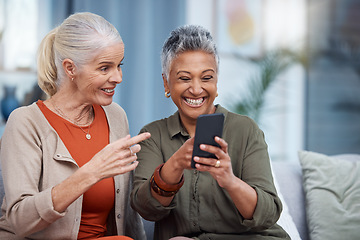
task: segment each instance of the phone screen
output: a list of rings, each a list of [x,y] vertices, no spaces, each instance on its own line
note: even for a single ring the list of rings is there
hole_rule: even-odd
[[[211,158],[216,158],[215,155],[200,149],[200,144],[204,144],[216,146],[220,146],[214,141],[215,136],[222,137],[223,128],[224,120],[224,114],[220,113],[216,113],[214,114],[209,114],[201,115],[198,117],[196,126],[194,144],[191,167],[195,169],[195,163],[193,160],[194,156],[204,157]]]

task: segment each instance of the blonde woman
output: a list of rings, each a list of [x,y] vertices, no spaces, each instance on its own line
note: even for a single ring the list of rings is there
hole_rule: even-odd
[[[150,137],[148,132],[130,138],[126,114],[120,106],[112,101],[116,86],[123,81],[121,67],[124,57],[124,44],[117,30],[106,19],[91,13],[77,13],[70,16],[58,27],[54,29],[43,39],[38,52],[38,84],[49,98],[15,110],[9,117],[2,139],[0,157],[5,190],[5,196],[2,207],[3,216],[0,220],[0,239],[92,239],[107,236],[125,235],[121,237],[114,237],[110,239],[143,239],[145,235],[140,217],[129,207],[129,196],[132,178],[132,172],[138,165],[136,153],[141,149],[138,143]]]

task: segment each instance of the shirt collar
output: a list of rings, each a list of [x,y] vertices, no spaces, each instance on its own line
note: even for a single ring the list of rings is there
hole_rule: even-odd
[[[180,119],[179,112],[177,111],[167,119],[167,121],[168,131],[171,138],[172,138],[176,135],[180,133],[181,135],[185,136],[189,136],[189,135],[183,127],[182,127]]]
[[[181,124],[179,113],[177,110],[173,115],[170,116],[167,120],[168,131],[171,138],[180,133],[182,136],[189,137],[189,135],[186,130],[185,130]],[[228,111],[219,104],[217,104],[215,113],[222,113],[225,115],[225,119],[226,119],[227,113]]]

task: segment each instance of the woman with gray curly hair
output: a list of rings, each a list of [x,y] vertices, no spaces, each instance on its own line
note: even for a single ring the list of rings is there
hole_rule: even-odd
[[[171,239],[217,239],[221,240],[248,239],[290,239],[287,233],[276,223],[282,210],[282,205],[274,187],[267,147],[263,133],[252,119],[230,112],[223,107],[214,103],[217,93],[219,59],[214,41],[207,30],[199,26],[188,25],[174,29],[164,44],[161,56],[165,96],[172,99],[179,110],[170,117],[147,124],[140,132],[150,132],[152,137],[140,143],[141,151],[137,154],[139,165],[136,170],[133,190],[131,194],[131,204],[146,220],[155,221],[154,239],[160,240]],[[192,157],[196,125],[199,115],[221,113],[225,116],[222,137],[216,136],[215,140],[219,147],[204,144],[200,145],[201,150],[211,153],[214,157],[209,158],[196,156]],[[195,161],[195,169],[191,167],[191,160]]]
[[[39,100],[30,105],[13,110],[8,120],[2,137],[0,154],[5,193],[0,221],[0,239],[52,239],[93,239],[106,237],[106,239],[143,239],[145,235],[140,216],[131,209],[129,202],[133,171],[138,165],[136,154],[140,149],[139,142],[150,137],[148,132],[130,138],[126,114],[120,106],[112,101],[116,86],[122,82],[122,71],[121,67],[124,57],[124,44],[118,32],[113,25],[100,16],[87,12],[70,15],[62,24],[51,31],[42,41],[38,53],[38,84],[49,97],[44,101]]]

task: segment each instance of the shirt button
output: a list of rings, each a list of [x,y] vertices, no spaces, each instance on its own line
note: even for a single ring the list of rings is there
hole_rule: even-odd
[[[57,157],[61,157],[61,155],[60,154],[56,154]]]
[[[118,214],[117,217],[119,220],[121,218],[121,214]]]
[[[120,189],[118,189],[117,188],[116,193],[120,193]]]

